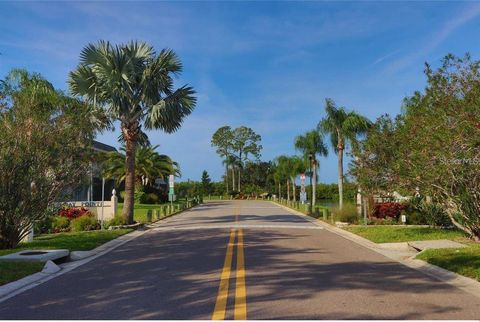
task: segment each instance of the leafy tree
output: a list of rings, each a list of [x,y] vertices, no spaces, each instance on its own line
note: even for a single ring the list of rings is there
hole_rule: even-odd
[[[205,194],[211,194],[212,190],[211,180],[209,175],[207,171],[205,169],[202,173],[201,179],[202,191]]]
[[[260,192],[271,192],[275,188],[275,184],[272,179],[270,173],[272,165],[272,162],[260,162],[246,162],[242,178],[242,186],[258,187],[259,190],[264,190]]]
[[[233,133],[230,126],[223,126],[216,131],[213,135],[211,141],[211,145],[217,148],[216,153],[220,155],[223,159],[223,163],[225,166],[225,178],[226,192],[228,195],[228,173],[229,167],[232,163],[231,160],[231,156],[233,148]],[[232,189],[235,189],[234,183]]]
[[[125,179],[125,199],[123,211],[124,220],[128,223],[133,223],[134,193],[136,176],[135,171],[135,157],[137,144],[146,143],[147,137],[142,128],[149,129],[160,129],[168,133],[174,132],[180,128],[184,118],[192,112],[196,103],[195,92],[192,87],[186,85],[174,90],[174,82],[172,76],[180,74],[182,67],[181,61],[172,50],[163,49],[158,55],[152,46],[142,42],[133,41],[127,44],[113,45],[108,42],[101,41],[96,44],[89,44],[81,51],[79,67],[70,73],[69,82],[70,89],[73,94],[84,97],[87,101],[104,108],[112,120],[119,121],[121,125],[121,138],[125,143],[126,148],[125,161],[126,174]]]
[[[317,173],[319,163],[316,156],[328,156],[328,149],[323,141],[323,137],[317,130],[307,131],[304,135],[296,136],[294,144],[296,149],[302,152],[305,162],[309,162],[312,172],[311,177],[313,181],[312,188],[312,196],[311,200],[313,205],[317,204],[316,203],[316,195]]]
[[[44,219],[49,204],[58,199],[66,189],[76,186],[86,174],[93,153],[92,144],[96,130],[105,127],[103,114],[83,102],[69,97],[57,90],[38,74],[31,74],[24,70],[12,70],[0,84],[0,244],[0,248],[13,248],[27,235],[34,222]]]
[[[279,198],[281,198],[281,183],[285,181],[286,185],[287,200],[290,200],[290,179],[291,173],[290,160],[288,156],[282,155],[275,159],[276,165],[276,173],[275,171],[277,181],[279,185]]]
[[[339,208],[342,208],[343,204],[343,184],[344,180],[343,169],[343,154],[347,144],[356,144],[358,136],[366,133],[371,123],[368,119],[353,111],[347,112],[344,107],[337,107],[333,100],[329,99],[326,99],[325,111],[327,115],[318,123],[318,128],[321,133],[329,135],[332,146],[338,157],[338,179],[339,201]]]
[[[261,140],[261,136],[257,134],[250,128],[243,126],[233,129],[233,148],[236,153],[236,156],[239,164],[238,173],[238,191],[241,191],[241,171],[246,161],[249,160],[249,155],[253,156],[255,159],[259,159],[261,154],[262,146],[259,144]]]
[[[480,173],[479,169],[480,149],[480,61],[473,61],[468,54],[461,59],[449,54],[444,59],[440,68],[433,70],[427,63],[425,71],[427,78],[427,85],[425,91],[416,93],[405,99],[401,114],[394,119],[385,116],[379,119],[358,147],[357,160],[353,162],[352,172],[360,183],[371,192],[382,190],[389,191],[396,189],[413,195],[418,187],[422,195],[430,196],[433,202],[442,205],[453,224],[458,228],[468,233],[476,240],[480,240]]]

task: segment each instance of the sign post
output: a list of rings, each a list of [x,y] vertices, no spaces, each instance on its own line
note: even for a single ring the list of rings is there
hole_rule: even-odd
[[[305,177],[306,177],[304,173],[301,173],[300,176],[301,187],[300,194],[300,200],[302,204],[306,204],[305,203],[307,200],[307,196],[305,188]]]
[[[171,203],[171,205],[173,205],[173,201],[175,201],[174,186],[174,175],[170,175],[169,178],[169,200]]]

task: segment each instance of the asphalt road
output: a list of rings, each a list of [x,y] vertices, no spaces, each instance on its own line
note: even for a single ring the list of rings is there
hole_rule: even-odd
[[[0,319],[212,319],[337,319],[478,319],[480,315],[480,300],[467,293],[402,265],[319,227],[306,217],[293,214],[269,202],[253,201],[210,202],[183,214],[167,219],[156,228],[99,258],[16,296],[0,304]]]

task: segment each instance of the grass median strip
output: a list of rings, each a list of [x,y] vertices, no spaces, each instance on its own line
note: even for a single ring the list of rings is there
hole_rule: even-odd
[[[4,249],[0,250],[0,256],[28,249],[67,249],[71,251],[84,250],[91,250],[107,242],[132,231],[131,229],[124,229],[120,230],[99,230],[95,231],[73,232],[40,235],[36,237],[33,242],[23,243],[19,244],[19,246],[13,249]]]
[[[411,241],[433,240],[446,239],[454,240],[464,238],[465,234],[460,231],[451,229],[445,229],[425,227],[414,227],[392,226],[372,226],[368,227],[354,226],[352,227],[345,227],[344,229],[376,243],[406,242]]]
[[[454,272],[480,281],[480,244],[472,244],[465,248],[455,249],[432,249],[426,250],[417,255],[416,259],[420,259],[432,264]]]

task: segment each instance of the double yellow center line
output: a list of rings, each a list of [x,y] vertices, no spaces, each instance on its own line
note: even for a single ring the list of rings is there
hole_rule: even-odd
[[[234,315],[235,320],[247,320],[246,296],[245,273],[244,261],[243,230],[241,229],[231,229],[223,268],[220,279],[220,283],[214,311],[212,317],[213,320],[224,320],[226,315],[226,310],[229,291],[230,278],[232,267],[233,253],[235,245],[235,237],[237,237],[236,277],[235,292]],[[238,222],[238,215],[236,220]]]

